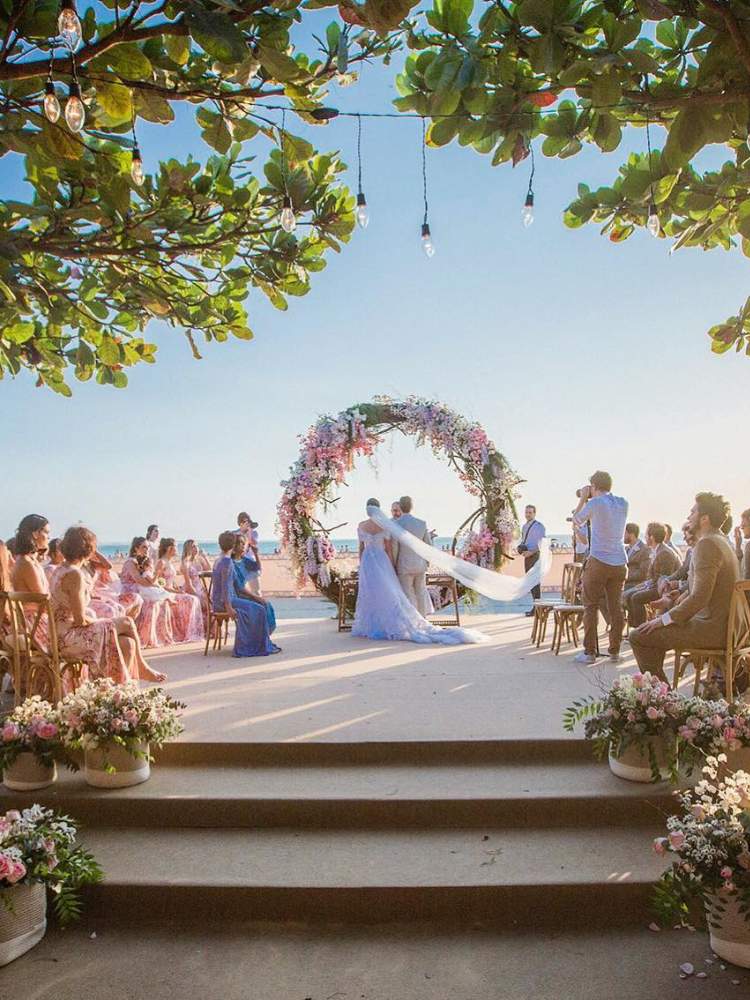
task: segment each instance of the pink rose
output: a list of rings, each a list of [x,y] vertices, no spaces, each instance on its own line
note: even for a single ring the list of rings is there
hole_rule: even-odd
[[[2,729],[2,738],[4,742],[9,742],[18,738],[20,730],[18,726],[14,723],[9,721],[5,723]]]
[[[655,720],[659,718],[660,714],[658,710],[654,706],[649,706],[646,710],[646,716],[651,720]]]
[[[15,861],[12,865],[12,871],[6,876],[7,880],[10,884],[14,884],[23,879],[27,872],[26,866],[21,861]]]
[[[53,739],[58,733],[58,727],[54,723],[48,722],[43,722],[38,728],[37,730],[39,738],[46,740]]]
[[[692,805],[691,810],[690,810],[693,816],[700,821],[704,819],[706,814],[705,809],[701,804],[695,803],[697,804]]]
[[[728,866],[724,866],[720,871],[720,874],[723,879],[728,880],[732,878],[733,872],[732,868]]]
[[[671,831],[669,834],[669,841],[670,847],[674,850],[680,850],[683,846],[685,842],[685,834],[681,831]]]
[[[660,855],[664,855],[666,851],[666,838],[660,837],[654,840],[653,844],[653,848],[654,852]]]
[[[18,822],[21,818],[21,813],[17,810],[8,810],[5,815],[6,820],[10,823]]]
[[[13,862],[9,856],[1,852],[0,853],[0,881],[8,878],[13,868]]]

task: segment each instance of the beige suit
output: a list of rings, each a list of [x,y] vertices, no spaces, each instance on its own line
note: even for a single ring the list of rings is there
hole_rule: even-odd
[[[663,665],[666,651],[676,648],[720,648],[724,646],[733,588],[739,577],[739,568],[736,556],[727,538],[717,530],[699,539],[693,550],[689,568],[689,588],[670,611],[671,624],[644,635],[633,629],[628,636],[640,670],[648,670],[663,677]]]
[[[396,572],[403,590],[412,605],[424,616],[430,614],[433,608],[426,585],[426,573],[429,563],[404,545],[399,545],[395,561]],[[430,546],[432,541],[426,522],[408,514],[404,514],[396,521],[399,527]]]

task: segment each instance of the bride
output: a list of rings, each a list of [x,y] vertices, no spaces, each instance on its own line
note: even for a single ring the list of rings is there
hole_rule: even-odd
[[[431,624],[413,606],[402,589],[395,571],[392,544],[388,533],[371,517],[358,525],[360,563],[357,600],[352,635],[382,640],[402,640],[425,644],[453,645],[486,641],[480,632],[459,628],[444,628]],[[381,508],[378,499],[369,499],[366,507]]]

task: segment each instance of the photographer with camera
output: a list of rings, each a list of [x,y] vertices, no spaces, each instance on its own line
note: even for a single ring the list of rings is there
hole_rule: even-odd
[[[629,505],[625,499],[611,494],[612,480],[610,473],[597,471],[590,478],[589,485],[578,491],[579,503],[572,517],[575,529],[584,529],[587,524],[590,532],[590,552],[584,568],[582,580],[584,640],[584,649],[574,657],[574,662],[592,664],[596,662],[599,605],[605,600],[611,617],[609,636],[609,657],[614,662],[619,662],[623,628],[622,594],[627,573],[627,555],[623,540]]]
[[[540,543],[546,535],[546,530],[544,525],[536,519],[536,507],[528,504],[525,509],[525,516],[526,522],[522,531],[521,541],[517,547],[518,554],[524,556],[524,568],[527,573],[540,558]],[[539,600],[541,596],[541,585],[536,585],[531,590],[532,600]],[[525,613],[527,617],[532,617],[534,613],[533,608]]]

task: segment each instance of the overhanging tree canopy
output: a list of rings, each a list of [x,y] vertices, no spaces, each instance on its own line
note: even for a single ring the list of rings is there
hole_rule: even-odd
[[[592,190],[582,184],[564,218],[570,227],[596,221],[614,243],[646,224],[652,200],[656,205],[662,234],[685,246],[740,248],[750,257],[750,148],[750,7],[739,0],[522,0],[518,3],[439,0],[423,15],[414,13],[408,0],[343,0],[314,57],[291,49],[289,31],[307,7],[336,6],[327,0],[132,2],[110,0],[81,12],[83,39],[74,66],[58,43],[51,65],[49,39],[57,34],[58,0],[0,0],[0,151],[25,155],[31,198],[0,204],[0,372],[31,368],[49,387],[68,394],[65,371],[72,366],[78,378],[124,386],[128,365],[153,360],[155,348],[143,337],[149,318],[160,317],[187,332],[197,356],[196,333],[210,340],[252,336],[244,303],[249,288],[260,288],[278,308],[309,289],[309,274],[324,267],[326,250],[339,250],[353,228],[353,200],[339,176],[344,166],[336,153],[319,152],[263,114],[264,103],[288,104],[305,123],[315,124],[332,76],[350,73],[364,59],[388,59],[400,44],[412,49],[399,80],[398,109],[431,118],[428,142],[437,147],[456,141],[493,157],[493,163],[521,162],[537,139],[546,156],[570,157],[589,142],[608,152],[620,145],[624,126],[652,126],[664,149],[630,155],[611,186]],[[203,139],[216,151],[205,163],[178,157],[162,162],[141,188],[130,177],[134,129],[141,119],[168,125],[183,104],[193,105]],[[78,134],[45,119],[41,105],[49,69],[59,88],[77,75],[87,107],[87,126]],[[739,315],[711,329],[713,350],[750,349],[750,299]],[[282,230],[277,217],[287,191],[304,224],[294,237]],[[729,157],[719,170],[700,170],[693,161],[711,143],[726,147]],[[267,140],[274,144],[261,170],[253,159]]]

